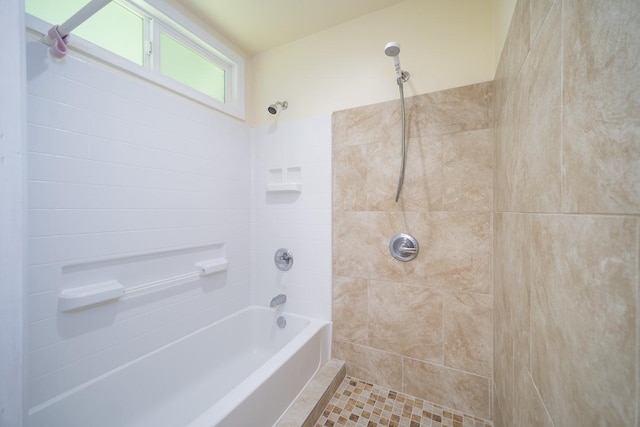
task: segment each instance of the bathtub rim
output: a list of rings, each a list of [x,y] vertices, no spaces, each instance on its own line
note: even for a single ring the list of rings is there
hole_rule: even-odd
[[[259,369],[253,372],[224,396],[188,424],[186,427],[214,427],[223,420],[250,395],[254,392],[303,347],[306,343],[319,334],[322,354],[319,355],[318,364],[310,377],[305,384],[309,383],[321,367],[331,358],[332,322],[327,320],[319,319],[279,310],[253,305],[239,311],[234,314],[247,310],[258,309],[265,311],[273,311],[275,315],[291,316],[307,320],[309,324],[289,342],[272,357],[265,362]],[[274,425],[278,422],[295,401],[295,397],[279,416]],[[304,387],[296,395],[296,399],[304,389]]]
[[[28,422],[29,418],[55,404],[99,382],[108,377],[126,369],[151,357],[170,347],[178,344],[222,323],[249,311],[272,312],[274,324],[277,315],[294,317],[308,321],[308,325],[272,357],[256,371],[252,372],[247,378],[238,384],[220,400],[216,402],[195,419],[198,420],[212,408],[217,406],[220,401],[226,401],[228,396],[243,384],[262,371],[264,367],[271,365],[276,357],[295,343],[297,351],[306,341],[301,338],[302,336],[310,338],[332,322],[326,320],[309,317],[302,315],[257,305],[248,305],[243,308],[195,330],[179,338],[125,363],[79,385],[63,392],[44,402],[27,409],[26,417]],[[296,352],[290,352],[289,356],[272,369],[277,369]],[[330,353],[331,339],[330,334],[327,339]],[[269,377],[265,376],[256,386],[257,387]],[[231,407],[225,416],[234,409]],[[187,424],[190,427],[195,420]],[[329,328],[328,333],[332,333]],[[211,426],[216,424],[207,424]]]

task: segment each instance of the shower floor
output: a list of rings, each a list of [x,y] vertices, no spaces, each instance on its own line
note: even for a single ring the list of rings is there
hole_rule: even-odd
[[[400,427],[438,427],[442,426],[453,427],[491,427],[493,423],[427,401],[394,391],[347,376],[342,382],[315,425],[315,427],[340,427],[344,426],[357,427],[372,427],[377,426]]]

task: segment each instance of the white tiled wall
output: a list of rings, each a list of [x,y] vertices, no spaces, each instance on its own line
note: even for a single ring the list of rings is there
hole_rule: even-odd
[[[275,117],[272,125],[252,130],[254,185],[253,208],[254,252],[252,291],[253,304],[267,305],[272,297],[280,293],[286,294],[288,298],[285,310],[324,319],[331,320],[331,116],[321,116],[290,122],[278,123]],[[290,168],[301,168],[302,193],[273,194],[265,192],[270,170],[286,170]],[[278,271],[274,264],[274,252],[281,247],[289,249],[295,258],[292,269],[286,272]],[[296,107],[290,104],[289,109]]]
[[[289,297],[285,310],[330,320],[331,316],[331,116],[315,117],[251,130],[242,123],[155,86],[105,66],[70,56],[60,63],[51,60],[42,44],[28,41],[28,227],[28,322],[29,408],[43,402],[251,303],[266,306],[274,295],[284,292]],[[70,313],[59,313],[57,302],[59,291],[69,286],[67,271],[80,263],[112,259],[125,263],[131,255],[223,242],[230,269],[222,281],[197,283],[148,296]],[[264,191],[270,169],[300,168],[301,194],[269,194]],[[274,251],[282,246],[292,250],[295,259],[292,271],[280,273],[273,264]],[[148,272],[151,281],[162,275],[161,271]]]
[[[23,346],[23,317],[24,303],[22,283],[26,280],[22,266],[26,261],[24,251],[26,247],[25,231],[26,223],[23,206],[25,195],[23,177],[26,164],[25,160],[26,138],[24,123],[26,111],[25,89],[24,16],[24,2],[0,2],[0,25],[3,29],[5,46],[4,53],[0,58],[1,77],[0,82],[0,192],[2,196],[0,206],[0,387],[0,426],[23,426],[23,390],[22,371],[25,364]]]
[[[109,68],[70,56],[60,63],[51,60],[44,45],[32,40],[27,42],[28,66],[28,189],[29,193],[28,314],[29,408],[241,308],[250,302],[251,192],[250,130],[242,123],[155,86]],[[193,284],[152,295],[70,313],[59,313],[56,296],[65,285],[65,268],[86,261],[114,257],[121,263],[128,255],[222,242],[230,266],[222,282]]]

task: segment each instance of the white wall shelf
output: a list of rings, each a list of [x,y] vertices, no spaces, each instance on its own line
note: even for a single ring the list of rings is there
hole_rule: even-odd
[[[287,168],[269,169],[268,180],[266,187],[266,193],[301,193],[302,189],[302,184],[301,182],[302,178],[301,167],[291,167]]]
[[[124,286],[117,281],[112,280],[80,287],[72,288],[62,291],[58,297],[58,307],[61,312],[67,312],[109,301],[114,301],[120,299],[124,294]]]
[[[287,192],[300,193],[302,189],[302,183],[280,183],[278,184],[266,184],[266,192],[271,193],[278,193]]]

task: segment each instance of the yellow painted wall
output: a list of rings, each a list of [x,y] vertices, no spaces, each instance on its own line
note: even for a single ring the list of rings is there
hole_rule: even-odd
[[[494,48],[496,53],[494,57],[495,63],[494,62],[495,68],[497,68],[502,50],[504,45],[517,0],[493,0],[494,30]]]
[[[403,45],[400,57],[402,68],[411,73],[411,79],[405,86],[405,96],[411,96],[461,86],[493,79],[497,61],[494,31],[494,0],[409,0],[378,11],[255,56],[250,60],[253,79],[248,111],[249,122],[256,127],[275,121],[266,111],[268,105],[278,100],[289,101],[289,109],[281,114],[278,120],[285,121],[396,99],[398,95],[392,59],[384,55],[384,45],[394,39]]]

